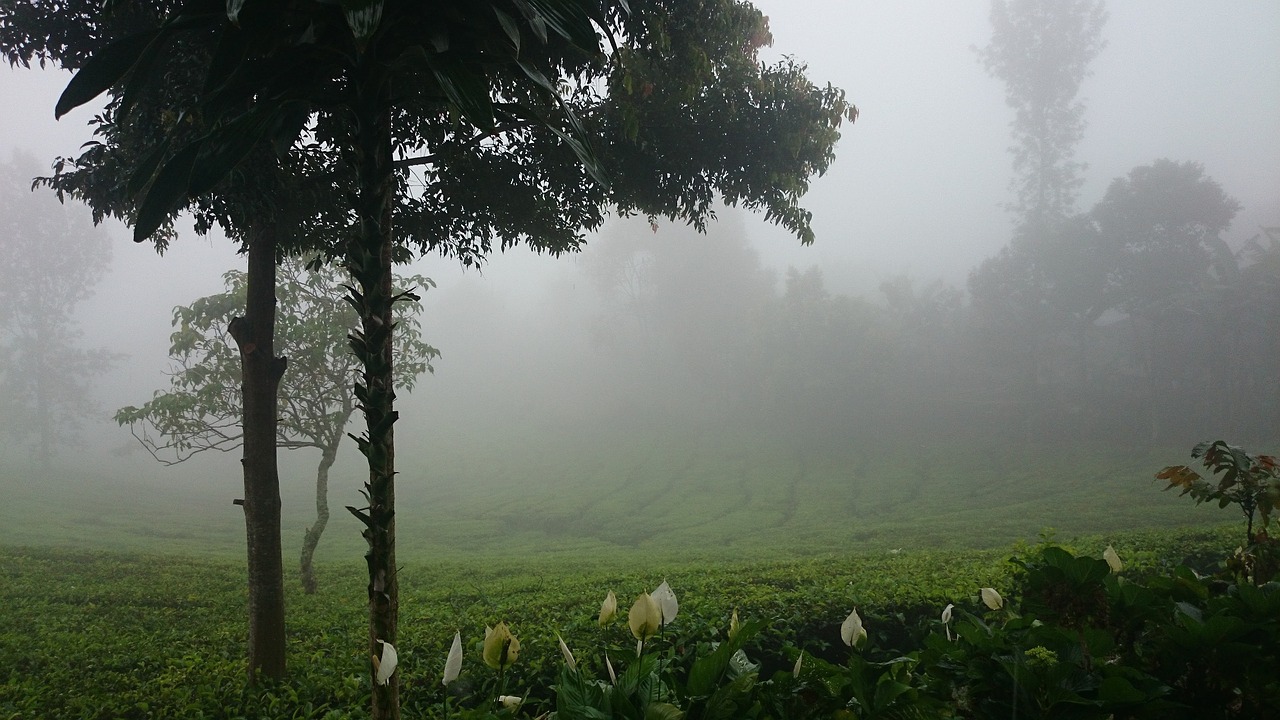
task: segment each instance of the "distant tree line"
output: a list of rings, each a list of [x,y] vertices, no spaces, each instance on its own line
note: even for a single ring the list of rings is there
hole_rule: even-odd
[[[697,242],[638,226],[600,243],[587,268],[606,298],[593,336],[638,404],[656,412],[703,403],[704,420],[755,423],[809,442],[881,442],[889,439],[1176,445],[1217,433],[1253,442],[1276,437],[1280,423],[1280,228],[1266,228],[1235,248],[1222,238],[1240,206],[1197,163],[1160,160],[1115,180],[1096,207],[1058,223],[1054,232],[1019,237],[971,271],[966,289],[900,277],[881,283],[879,300],[832,294],[818,268],[788,270],[780,285],[759,263],[739,231],[728,221]]]

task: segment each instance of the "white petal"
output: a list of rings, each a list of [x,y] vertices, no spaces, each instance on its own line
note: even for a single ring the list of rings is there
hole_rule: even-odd
[[[1113,546],[1108,545],[1103,554],[1103,558],[1107,563],[1113,573],[1118,573],[1122,571],[1124,566]]]
[[[663,625],[669,624],[676,618],[679,608],[677,598],[665,579],[660,585],[650,596],[657,602],[661,611]]]
[[[954,605],[949,603],[942,612],[941,617],[942,622],[945,624],[951,622]]]
[[[617,682],[616,674],[606,652],[605,659],[606,667],[612,684],[616,686]]]
[[[570,670],[576,672],[576,662],[572,653],[558,633],[557,632],[557,637],[560,649]]]
[[[801,670],[802,662],[804,654],[802,650],[798,656],[795,664],[793,668],[793,678],[798,679]]]
[[[398,664],[398,656],[396,650],[393,645],[381,640],[377,641],[383,645],[382,657],[377,664],[376,680],[379,684],[384,685],[388,684],[391,676],[395,671]]]
[[[850,614],[841,625],[841,638],[846,645],[853,648],[860,638],[866,638],[866,633],[862,621],[855,607]]]
[[[598,624],[603,627],[616,616],[617,610],[617,603],[615,593],[611,590],[609,590],[602,604],[600,613],[598,617]]]
[[[994,588],[988,587],[983,587],[980,592],[982,601],[990,610],[1000,610],[1003,606],[1003,599],[999,593]]]
[[[442,683],[446,686],[455,680],[459,677],[462,661],[462,647],[460,637],[460,632],[456,632],[452,645],[448,654],[444,671]]]
[[[518,696],[502,695],[497,698],[498,702],[508,709],[517,710],[523,702],[523,698]]]

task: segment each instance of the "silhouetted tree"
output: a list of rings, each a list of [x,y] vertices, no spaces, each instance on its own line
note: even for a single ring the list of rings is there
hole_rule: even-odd
[[[111,358],[104,350],[86,350],[77,346],[82,336],[72,317],[73,308],[92,295],[92,288],[103,276],[110,259],[110,245],[103,235],[87,226],[88,218],[59,203],[51,192],[34,190],[31,185],[38,166],[30,155],[15,154],[9,162],[0,164],[0,264],[6,275],[0,286],[0,413],[5,419],[1,427],[20,441],[29,442],[36,457],[42,462],[50,461],[60,444],[76,439],[81,418],[93,411],[92,378],[108,370]]]
[[[1011,206],[1021,223],[1033,235],[1072,215],[1084,165],[1074,160],[1075,147],[1084,136],[1084,104],[1077,99],[1081,83],[1088,74],[1088,65],[1105,46],[1100,34],[1107,17],[1101,0],[993,0],[990,17],[993,31],[991,42],[978,52],[987,72],[1005,83],[1007,104],[1016,111],[1010,126],[1015,143],[1009,149],[1013,156],[1015,201]]]
[[[1204,382],[1197,369],[1205,366],[1195,361],[1194,342],[1188,330],[1203,319],[1213,288],[1238,273],[1237,262],[1221,238],[1241,206],[1195,163],[1158,160],[1153,165],[1137,167],[1125,177],[1114,180],[1092,213],[1103,239],[1117,260],[1110,272],[1116,307],[1127,314],[1133,330],[1134,349],[1145,386],[1144,398],[1152,442],[1162,439],[1163,419],[1174,417],[1181,389]]]

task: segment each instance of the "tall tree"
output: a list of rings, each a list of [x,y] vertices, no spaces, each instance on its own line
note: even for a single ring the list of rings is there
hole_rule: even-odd
[[[1014,142],[1010,148],[1015,174],[1012,184],[1016,199],[1011,205],[1021,223],[1034,233],[1072,215],[1084,165],[1074,159],[1075,148],[1084,135],[1084,103],[1077,99],[1082,82],[1088,74],[1088,65],[1105,46],[1100,34],[1107,17],[1102,0],[992,0],[990,18],[993,31],[991,42],[978,53],[989,74],[1005,83],[1007,104],[1016,112],[1010,126]]]
[[[276,152],[289,130],[276,125],[270,131],[240,126],[232,157],[242,163],[240,169],[213,182],[208,171],[193,180],[210,191],[173,198],[169,207],[148,209],[160,226],[150,237],[161,253],[175,236],[169,221],[183,208],[193,214],[198,234],[218,227],[248,255],[247,301],[234,338],[242,352],[244,506],[248,576],[248,675],[282,677],[285,672],[284,588],[280,536],[280,499],[275,444],[278,411],[276,391],[288,361],[274,352],[275,265],[280,256],[310,248],[332,248],[349,226],[342,203],[349,194],[334,169],[335,156],[317,143],[300,145],[287,154]],[[188,34],[165,60],[165,83],[131,83],[132,92],[126,105],[123,83],[112,90],[105,108],[90,121],[95,137],[77,158],[57,158],[53,177],[40,179],[60,194],[84,200],[93,210],[95,222],[109,215],[133,224],[141,211],[136,195],[149,186],[186,188],[191,175],[180,169],[158,179],[136,168],[154,168],[172,152],[209,132],[211,125],[201,113],[183,112],[205,88],[211,64],[221,67],[237,47],[219,45],[215,35]],[[169,14],[192,4],[176,0],[119,0],[104,8],[98,0],[34,0],[30,2],[0,4],[0,49],[11,64],[28,66],[33,62],[77,69],[109,47],[135,54],[160,35],[158,28]],[[289,128],[307,120],[291,105]],[[218,19],[226,8],[208,2],[205,7]],[[190,151],[184,161],[195,162]]]
[[[1117,260],[1110,271],[1117,308],[1129,315],[1135,335],[1134,346],[1145,381],[1145,399],[1151,442],[1162,439],[1164,418],[1174,417],[1178,386],[1196,383],[1194,363],[1187,362],[1191,355],[1185,352],[1188,322],[1205,315],[1214,287],[1238,273],[1237,262],[1221,237],[1241,207],[1198,163],[1163,160],[1133,169],[1126,177],[1115,179],[1092,212],[1103,238]]]
[[[799,64],[760,65],[756,51],[770,40],[763,15],[745,3],[723,0],[689,3],[504,0],[426,4],[405,0],[359,0],[279,4],[191,0],[156,29],[97,51],[72,80],[58,105],[60,113],[114,87],[121,89],[126,107],[145,87],[165,83],[168,54],[181,53],[185,36],[217,39],[202,92],[173,107],[180,117],[200,117],[202,134],[162,145],[158,164],[132,163],[134,186],[147,191],[136,213],[135,237],[147,238],[182,202],[213,191],[259,146],[335,148],[346,163],[338,184],[351,190],[348,216],[358,227],[339,254],[357,282],[350,295],[362,318],[351,344],[365,367],[356,389],[368,429],[359,442],[370,466],[367,508],[352,509],[365,525],[369,546],[370,654],[377,658],[396,641],[398,610],[394,544],[394,400],[390,266],[395,249],[393,220],[416,245],[477,262],[494,245],[522,242],[556,254],[580,246],[583,229],[599,226],[606,206],[704,223],[715,197],[761,210],[806,242],[813,240],[809,214],[797,205],[812,175],[827,169],[842,120],[855,114],[839,89],[813,87]],[[398,679],[390,669],[372,675],[374,717],[398,717]],[[421,167],[421,193],[403,193],[409,167]],[[604,168],[620,168],[608,181]]]
[[[1102,0],[992,0],[990,16],[993,38],[978,54],[988,73],[1005,84],[1006,102],[1016,113],[1011,123],[1014,201],[1008,204],[1016,219],[1015,235],[1003,250],[970,272],[969,287],[976,308],[1001,362],[1016,361],[1018,424],[1030,436],[1034,428],[1033,414],[1050,401],[1041,391],[1046,364],[1058,354],[1059,335],[1073,332],[1083,345],[1094,316],[1088,311],[1075,313],[1079,319],[1075,327],[1064,327],[1065,316],[1052,303],[1065,297],[1063,289],[1079,283],[1083,276],[1059,277],[1054,274],[1072,264],[1062,262],[1067,255],[1089,256],[1091,246],[1068,247],[1074,241],[1088,241],[1079,224],[1071,225],[1084,164],[1075,160],[1075,149],[1085,133],[1084,104],[1077,98],[1089,65],[1105,45],[1100,34],[1107,18]]]
[[[301,579],[305,592],[314,593],[318,587],[312,558],[329,519],[328,478],[355,407],[350,385],[360,367],[348,349],[347,336],[358,320],[353,309],[344,301],[343,275],[329,265],[308,271],[301,259],[286,258],[277,275],[277,342],[290,359],[292,370],[283,377],[278,396],[280,415],[276,446],[288,449],[315,449],[321,452],[316,471],[316,520],[304,534],[300,562]],[[167,464],[180,463],[205,450],[231,451],[243,445],[240,363],[227,330],[243,311],[247,292],[247,274],[236,270],[224,275],[226,291],[174,309],[170,354],[173,364],[168,392],[159,391],[141,407],[122,407],[115,416],[156,459]],[[402,303],[397,306],[396,385],[410,390],[439,352],[421,340],[418,304]],[[398,280],[420,290],[433,286],[429,279],[415,276]]]
[[[88,218],[59,203],[52,193],[32,190],[32,178],[39,170],[33,156],[15,153],[9,161],[0,163],[0,267],[5,267],[6,279],[0,286],[0,414],[7,418],[0,427],[22,442],[29,442],[36,458],[43,463],[51,459],[60,444],[75,439],[82,418],[93,410],[92,379],[109,368],[111,357],[104,351],[78,348],[81,335],[72,316],[75,307],[91,295],[111,259],[108,238],[86,226]]]

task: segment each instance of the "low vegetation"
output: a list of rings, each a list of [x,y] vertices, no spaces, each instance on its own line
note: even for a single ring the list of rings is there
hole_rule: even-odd
[[[1096,672],[1084,672],[1075,630],[1031,622],[1045,613],[1025,592],[1058,563],[1076,563],[1075,556],[1037,546],[1014,549],[1022,565],[1008,563],[1009,552],[920,550],[827,556],[791,562],[629,563],[627,567],[588,557],[465,564],[415,561],[402,568],[404,632],[397,651],[407,717],[528,716],[559,709],[559,718],[596,717],[587,708],[607,701],[620,718],[627,703],[642,711],[649,701],[683,704],[691,717],[712,717],[702,689],[731,694],[734,711],[721,717],[831,717],[858,692],[891,683],[901,704],[923,696],[958,703],[953,693],[981,678],[1007,703],[1015,696],[1001,662],[1026,670],[1021,692],[1039,692],[1028,682],[1059,682],[1039,662],[1054,658],[1070,670],[1073,692],[1093,703],[1104,680],[1109,693],[1118,681],[1101,674],[1121,646],[1154,652],[1105,634],[1142,632],[1176,605],[1179,632],[1192,632],[1191,620],[1214,623],[1196,642],[1218,643],[1233,662],[1218,672],[1226,678],[1274,667],[1278,596],[1273,588],[1229,595],[1189,569],[1170,570],[1186,561],[1206,573],[1233,546],[1238,527],[1129,534],[1107,537],[1127,566],[1121,575],[1097,578],[1100,560],[1082,560],[1102,595],[1087,595],[1093,614],[1107,608],[1109,623],[1085,632]],[[309,596],[291,582],[288,682],[244,688],[243,562],[211,557],[7,548],[0,555],[3,630],[0,634],[0,666],[9,669],[0,690],[0,716],[8,719],[154,717],[335,718],[364,717],[368,691],[363,650],[363,569],[357,563],[325,565],[326,590]],[[649,642],[640,661],[625,619],[630,600],[665,579],[680,596],[679,615]],[[498,685],[497,674],[480,660],[484,628],[504,621],[520,640],[520,655]],[[840,623],[855,606],[867,629],[868,641],[852,650],[841,643]],[[461,633],[464,658],[460,677],[447,687],[440,682],[453,633]],[[611,589],[621,598],[619,617],[602,628],[597,623],[601,601]],[[989,611],[978,598],[981,587],[998,588],[1008,603],[1001,611]],[[499,694],[523,698],[523,708],[511,714],[492,702]],[[566,674],[557,635],[574,652],[578,672]],[[954,604],[951,632],[961,639],[947,644],[940,612]],[[1103,537],[1073,542],[1078,552],[1101,554]],[[741,619],[741,639],[724,646],[733,613]],[[715,665],[714,678],[693,685],[691,671]],[[716,648],[741,646],[745,654],[730,662]],[[1158,689],[1126,677],[1129,684],[1148,694]],[[620,685],[609,684],[606,653]],[[1268,632],[1272,645],[1252,641]],[[800,676],[791,674],[802,650]]]
[[[744,718],[1013,717],[1112,718],[1262,718],[1280,702],[1280,585],[1272,580],[1269,512],[1276,487],[1275,461],[1219,443],[1196,448],[1213,479],[1177,465],[1161,474],[1197,500],[1216,499],[1253,521],[1219,525],[1041,537],[987,549],[977,528],[948,549],[921,544],[831,552],[753,553],[734,546],[682,556],[662,544],[600,552],[599,546],[561,547],[535,557],[498,553],[416,554],[402,564],[401,640],[378,659],[386,674],[399,673],[405,718]],[[322,592],[309,596],[292,577],[288,602],[289,675],[287,681],[244,685],[244,562],[232,554],[175,550],[168,539],[152,537],[149,543],[109,551],[9,541],[0,550],[0,718],[366,718],[370,691],[364,624],[365,576],[357,556],[321,564]],[[675,592],[650,607],[640,599],[663,583]],[[1147,480],[1147,497],[1178,499]],[[456,633],[462,661],[446,668]],[[601,605],[610,592],[618,599],[613,613]],[[980,502],[960,510],[981,518]],[[193,525],[191,542],[211,529]],[[993,523],[1008,507],[987,512]]]

